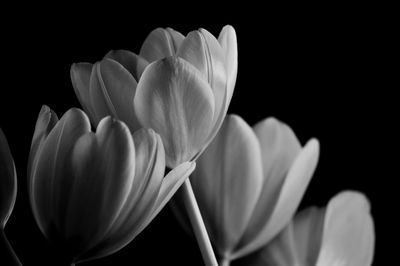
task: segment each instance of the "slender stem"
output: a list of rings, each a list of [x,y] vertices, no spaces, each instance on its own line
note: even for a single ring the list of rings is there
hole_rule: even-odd
[[[5,265],[8,265],[13,266],[18,265],[18,266],[22,265],[19,260],[15,253],[6,236],[2,227],[0,230],[0,259],[1,263],[5,263]]]
[[[185,206],[189,216],[196,238],[202,254],[205,265],[210,266],[218,266],[218,264],[206,229],[196,200],[192,188],[189,178],[188,177],[182,187],[184,198]]]

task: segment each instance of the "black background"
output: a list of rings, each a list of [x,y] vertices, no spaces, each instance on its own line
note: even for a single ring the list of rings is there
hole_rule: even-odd
[[[251,12],[244,10],[234,11],[208,12],[206,8],[201,16],[193,16],[188,11],[184,16],[176,10],[160,16],[148,11],[136,9],[130,14],[119,14],[125,7],[121,6],[118,10],[114,7],[103,13],[90,12],[81,14],[71,13],[64,20],[59,17],[64,7],[59,7],[57,12],[30,13],[27,17],[16,17],[2,22],[3,50],[3,68],[1,76],[0,113],[0,126],[6,134],[16,164],[19,184],[17,201],[12,215],[6,227],[6,234],[24,265],[57,265],[57,257],[41,234],[32,216],[27,198],[26,183],[26,168],[30,145],[36,119],[42,104],[48,105],[60,116],[71,107],[80,107],[70,81],[69,70],[72,62],[94,62],[101,59],[110,49],[126,49],[137,52],[148,33],[156,27],[171,27],[185,34],[202,26],[217,36],[225,24],[232,24],[238,33],[239,67],[235,92],[229,110],[241,116],[251,125],[267,116],[274,116],[290,125],[303,144],[312,137],[319,138],[321,145],[321,155],[317,170],[301,204],[301,208],[311,205],[325,205],[330,198],[343,189],[361,190],[370,199],[376,230],[376,244],[375,265],[381,265],[386,255],[383,228],[385,224],[385,202],[389,201],[389,195],[381,190],[382,184],[393,175],[388,173],[389,155],[384,149],[394,144],[389,135],[393,121],[388,117],[394,112],[394,101],[388,92],[395,87],[386,84],[386,77],[391,74],[383,70],[386,64],[381,61],[387,48],[385,26],[381,24],[377,9],[366,12],[358,7],[354,9],[323,7],[317,12],[310,8],[287,7],[265,11]],[[167,206],[160,214],[140,235],[125,248],[114,255],[81,265],[202,265],[202,260],[196,242],[181,229]]]

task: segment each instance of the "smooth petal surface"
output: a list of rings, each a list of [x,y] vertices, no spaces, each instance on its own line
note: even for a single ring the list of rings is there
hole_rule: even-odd
[[[31,169],[31,184],[29,192],[30,196],[32,209],[39,227],[47,237],[50,223],[57,224],[56,219],[58,211],[62,210],[62,206],[58,206],[60,199],[68,195],[68,188],[70,172],[68,165],[70,161],[70,153],[75,142],[79,137],[90,130],[90,124],[86,115],[80,109],[72,108],[64,114],[62,118],[56,124],[50,132],[40,148],[40,154],[37,154],[37,161]],[[37,125],[41,124],[40,120],[46,117],[40,115],[38,119]],[[43,128],[40,125],[37,129]]]
[[[214,36],[203,28],[198,31],[194,31],[188,34],[188,35],[183,42],[177,54],[180,57],[184,59],[196,67],[203,75],[203,77],[207,80],[211,87],[215,98],[215,110],[213,120],[213,127],[207,140],[207,145],[212,141],[223,122],[229,104],[227,90],[227,80],[225,68],[225,55],[220,45]]]
[[[236,264],[240,266],[264,266],[268,265],[279,266],[313,266],[313,264],[302,264],[298,262],[297,256],[297,252],[296,248],[294,241],[294,233],[293,224],[291,221],[280,234],[265,246],[263,248],[248,255],[243,258],[238,259]]]
[[[261,190],[262,178],[261,152],[257,138],[249,125],[237,115],[231,115],[225,118],[224,123],[216,137],[198,161],[198,167],[193,175],[192,180],[193,188],[201,211],[208,226],[208,230],[221,256],[229,256],[241,237],[246,228],[252,214]]]
[[[316,261],[320,247],[325,213],[324,209],[320,209],[313,207],[305,210],[296,215],[294,219],[273,239],[267,244],[259,250],[239,260],[239,265],[254,266],[262,266],[266,265],[283,266],[293,265],[304,266],[314,266]],[[330,266],[330,264],[326,264],[325,266]]]
[[[106,116],[110,115],[125,122],[131,130],[132,132],[136,130],[140,127],[135,114],[133,106],[133,100],[135,95],[137,83],[131,74],[119,63],[111,59],[106,58],[94,65],[90,81],[90,91],[91,103],[95,112],[96,118],[94,124]]]
[[[141,75],[148,64],[148,62],[143,58],[139,56],[132,52],[125,50],[113,50],[106,54],[105,58],[109,58],[114,60],[118,62],[126,68],[131,74],[135,79],[137,81],[139,80]]]
[[[145,70],[139,82],[134,101],[135,112],[140,122],[143,127],[152,128],[161,136],[166,152],[166,162],[169,167],[173,167],[185,161],[191,160],[194,156],[203,146],[209,134],[212,120],[214,113],[214,100],[211,89],[208,84],[201,76],[199,71],[183,59],[175,57],[170,57],[150,64]]]
[[[297,260],[299,265],[316,265],[316,261],[320,250],[324,223],[325,212],[325,208],[310,207],[304,210],[297,214],[296,215],[292,223],[293,224],[294,244],[296,248]]]
[[[241,257],[259,248],[265,244],[278,234],[290,220],[294,214],[307,187],[316,167],[319,156],[319,142],[315,139],[311,139],[302,150],[293,163],[282,185],[275,205],[268,221],[254,238],[249,240],[245,246],[235,253],[235,257]]]
[[[47,106],[43,105],[38,116],[37,122],[36,122],[34,134],[32,140],[31,146],[28,163],[28,171],[27,169],[28,177],[28,191],[30,191],[31,184],[33,171],[32,167],[36,168],[37,158],[37,154],[39,153],[46,138],[58,121],[58,118],[54,111]]]
[[[2,130],[0,128],[0,226],[1,226],[0,230],[3,230],[10,216],[14,206],[16,198],[17,192],[17,179],[15,167],[14,163],[8,144],[7,140]]]
[[[218,40],[220,44],[225,55],[225,67],[227,79],[227,87],[228,101],[230,101],[232,97],[236,81],[238,65],[238,61],[237,40],[236,33],[233,27],[227,24],[221,31]]]
[[[336,196],[329,202],[325,216],[324,229],[322,238],[321,249],[316,266],[332,265],[349,266],[367,266],[372,264],[375,238],[374,233],[374,226],[372,218],[370,214],[370,206],[368,201],[365,196],[360,193],[351,191],[347,191],[341,193]]]
[[[167,57],[175,55],[184,38],[182,34],[170,28],[165,29],[161,28],[157,28],[151,32],[145,40],[141,48],[140,52],[140,56],[147,60],[150,63],[157,60]]]
[[[261,148],[261,155],[263,170],[263,180],[261,193],[246,232],[238,249],[247,245],[257,237],[270,220],[273,211],[288,172],[296,157],[299,153],[301,149],[300,144],[293,131],[285,124],[280,122],[274,118],[268,118],[261,121],[254,126],[254,131],[258,139],[258,142]]]
[[[107,233],[111,228],[119,216],[128,198],[133,181],[135,169],[135,150],[130,131],[125,124],[110,117],[107,117],[101,120],[97,129],[96,134],[90,132],[79,138],[74,146],[72,158],[72,164],[73,174],[71,190],[67,208],[66,223],[64,231],[66,240],[72,239],[76,234],[80,236],[79,244],[83,247],[82,253],[98,243]]]
[[[95,120],[95,114],[90,98],[90,93],[89,91],[91,74],[92,72],[93,64],[89,63],[74,63],[71,67],[70,72],[72,84],[76,95],[81,105],[85,111],[89,116],[91,120]]]

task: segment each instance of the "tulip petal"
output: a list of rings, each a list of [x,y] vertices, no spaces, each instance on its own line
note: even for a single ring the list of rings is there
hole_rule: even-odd
[[[149,128],[153,128],[161,137],[165,148],[167,165],[172,168],[182,162],[190,160],[203,146],[209,134],[214,111],[214,100],[211,89],[206,81],[203,80],[198,70],[181,58],[173,57],[169,57],[151,64],[146,68],[138,85],[134,101],[134,105],[137,116],[142,126]]]
[[[216,133],[220,127],[225,116],[228,105],[227,88],[227,79],[225,69],[225,58],[224,53],[220,45],[213,35],[204,29],[200,29],[199,31],[194,31],[188,34],[188,35],[183,42],[177,54],[180,57],[184,59],[193,65],[202,73],[203,77],[207,80],[211,87],[215,98],[215,108],[213,122],[213,128],[211,133],[208,138],[209,142],[215,137]]]
[[[242,248],[235,253],[235,257],[241,257],[259,248],[264,245],[280,232],[289,221],[295,212],[313,174],[316,167],[319,155],[319,142],[315,139],[311,139],[302,150],[293,163],[282,185],[276,202],[270,215],[267,223],[263,226],[261,230],[257,230],[258,234],[254,235]],[[254,212],[257,213],[257,207]],[[249,226],[252,228],[250,223]]]
[[[149,63],[143,58],[139,56],[132,52],[125,50],[113,50],[106,54],[105,58],[106,58],[112,59],[118,62],[126,68],[135,79],[137,81],[139,80],[141,75],[146,67]]]
[[[97,129],[96,134],[90,132],[79,138],[74,146],[72,157],[73,178],[70,178],[71,188],[68,204],[66,207],[66,220],[65,235],[66,239],[71,239],[74,235],[78,235],[82,238],[78,241],[84,248],[81,252],[85,251],[98,243],[110,229],[121,212],[123,207],[127,200],[133,180],[135,168],[135,150],[130,132],[126,125],[122,122],[115,120],[110,117],[107,117],[101,120]]]
[[[38,116],[32,141],[31,146],[28,163],[28,171],[27,169],[28,177],[28,191],[32,190],[31,189],[31,185],[32,177],[34,171],[33,170],[36,166],[38,155],[46,138],[50,132],[54,127],[58,121],[58,118],[54,111],[47,106],[43,105]]]
[[[134,133],[135,146],[137,151],[136,160],[137,169],[134,182],[132,189],[130,200],[133,204],[129,209],[125,208],[129,215],[125,219],[123,227],[128,228],[132,228],[131,231],[138,227],[141,222],[137,222],[150,213],[155,203],[162,184],[162,180],[164,176],[165,168],[165,155],[163,145],[160,136],[150,129],[143,129]]]
[[[135,161],[135,172],[133,181],[129,189],[129,193],[128,198],[125,202],[119,215],[110,228],[103,236],[102,240],[90,251],[81,259],[86,259],[94,255],[97,257],[102,257],[105,251],[111,249],[115,251],[121,248],[121,244],[118,244],[108,247],[109,243],[121,243],[121,240],[128,237],[130,240],[126,244],[133,239],[133,235],[140,224],[138,221],[142,220],[144,216],[148,215],[152,210],[157,198],[160,189],[165,168],[165,158],[164,151],[160,137],[152,129],[140,129],[133,134],[136,156]]]
[[[90,82],[90,91],[91,103],[94,108],[96,116],[95,124],[106,116],[110,115],[125,122],[132,131],[136,131],[140,127],[135,114],[133,106],[133,101],[137,85],[136,81],[128,71],[119,63],[111,59],[106,58],[94,65]]]
[[[316,260],[320,250],[323,228],[325,212],[325,208],[310,207],[302,211],[296,215],[292,223],[294,228],[294,239],[297,253],[298,263],[301,265],[316,265]]]
[[[301,148],[300,144],[292,130],[287,125],[280,122],[274,118],[267,118],[255,125],[254,130],[261,148],[261,154],[263,169],[263,180],[261,193],[246,232],[238,248],[245,246],[260,234],[261,230],[265,227],[269,220],[273,211],[286,176],[289,169],[296,157],[299,153]]]
[[[257,138],[250,126],[241,118],[235,115],[229,115],[225,120],[217,136],[198,161],[198,167],[191,179],[194,191],[201,210],[207,222],[209,231],[220,254],[227,257],[239,241],[243,234],[251,217],[258,198],[261,192],[262,178],[261,152]]]
[[[370,206],[368,201],[365,196],[360,193],[351,191],[347,191],[338,194],[329,202],[325,216],[324,229],[322,240],[321,249],[316,266],[331,265],[356,266],[362,266],[371,265],[372,263],[375,238],[374,233],[374,226],[372,218],[370,214]]]
[[[90,98],[89,87],[90,89],[90,81],[93,65],[94,64],[88,63],[74,63],[71,67],[70,72],[72,84],[76,95],[80,103],[84,110],[89,116],[91,120],[95,119],[95,114]]]
[[[224,52],[225,56],[225,67],[227,78],[227,87],[228,101],[230,101],[232,97],[236,81],[238,65],[237,39],[235,30],[232,26],[226,25],[221,31],[218,40]]]
[[[0,226],[2,231],[10,216],[14,206],[16,198],[17,192],[17,180],[16,171],[14,163],[8,144],[7,140],[2,130],[0,128]]]
[[[150,33],[143,43],[139,55],[145,59],[150,63],[157,60],[167,57],[175,55],[178,49],[184,38],[182,34],[170,28],[165,29],[161,28],[157,28]]]
[[[297,248],[294,243],[294,233],[293,222],[290,222],[281,232],[278,236],[261,249],[250,254],[244,257],[237,260],[237,265],[249,266],[247,265],[256,266],[263,266],[267,265],[280,266],[289,266],[299,265],[303,266],[314,265],[312,264],[303,264],[298,262],[296,248]]]
[[[57,224],[56,217],[59,218],[58,211],[64,210],[57,204],[62,202],[62,198],[69,197],[68,185],[69,183],[70,173],[68,165],[70,153],[75,142],[79,137],[90,130],[90,123],[86,115],[80,109],[72,108],[64,114],[62,118],[56,124],[50,132],[44,142],[37,160],[36,166],[31,169],[32,173],[31,182],[30,196],[33,212],[40,229],[47,237],[50,223]],[[47,116],[39,116],[38,120],[44,119]],[[36,125],[40,125],[40,120]]]

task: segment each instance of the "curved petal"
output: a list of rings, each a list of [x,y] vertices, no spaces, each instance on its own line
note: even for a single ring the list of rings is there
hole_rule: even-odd
[[[58,118],[54,111],[47,106],[43,105],[38,116],[37,122],[36,122],[34,134],[32,139],[29,157],[28,162],[28,167],[27,171],[28,177],[28,191],[30,191],[32,176],[35,166],[36,168],[37,158],[43,143],[50,132],[54,127],[58,121]]]
[[[71,66],[70,73],[71,79],[74,90],[77,97],[81,105],[85,111],[89,116],[91,120],[95,119],[95,115],[91,101],[89,92],[90,82],[91,73],[92,73],[93,64],[87,63],[75,63]]]
[[[148,215],[151,211],[155,202],[160,189],[165,168],[165,156],[160,137],[152,129],[141,129],[135,132],[133,136],[134,140],[136,156],[135,161],[135,172],[133,181],[129,188],[129,194],[127,199],[123,205],[120,213],[112,225],[95,247],[87,253],[81,259],[86,260],[89,258],[96,258],[104,256],[122,248],[121,240],[125,245],[131,241],[140,223],[144,216]],[[125,243],[122,239],[130,239]]]
[[[149,63],[143,58],[139,56],[132,52],[125,50],[113,50],[111,51],[105,55],[105,59],[106,58],[112,59],[118,62],[126,68],[131,74],[135,79],[137,81],[140,79],[141,75],[146,67]]]
[[[280,266],[303,266],[314,265],[312,264],[303,264],[298,262],[297,256],[297,252],[296,248],[294,241],[294,235],[293,220],[282,230],[278,236],[261,249],[254,252],[244,257],[237,260],[237,265],[241,265],[246,266],[250,265],[253,266],[263,266],[267,265]]]
[[[79,138],[74,146],[72,157],[72,162],[73,176],[69,180],[70,191],[65,208],[65,221],[64,237],[71,240],[75,236],[79,236],[79,243],[75,244],[75,248],[80,247],[80,252],[84,252],[98,243],[110,229],[113,224],[119,215],[128,197],[133,180],[135,168],[135,150],[131,134],[126,125],[122,122],[115,120],[110,117],[107,117],[101,120],[97,129],[96,134],[90,132]],[[82,254],[77,254],[77,256],[82,256]]]
[[[132,132],[136,130],[140,127],[135,114],[133,106],[133,100],[135,95],[137,83],[130,73],[119,63],[111,59],[106,58],[94,65],[90,83],[90,92],[91,102],[96,115],[96,121],[99,121],[106,116],[110,115],[125,122],[131,130]]]
[[[209,134],[212,119],[214,112],[214,99],[210,88],[207,82],[203,80],[198,70],[181,58],[174,57],[170,57],[153,63],[148,66],[140,79],[134,101],[134,105],[137,116],[142,126],[149,128],[153,128],[161,137],[165,148],[167,165],[172,168],[182,162],[190,160],[203,146]]]
[[[150,63],[157,60],[167,57],[175,55],[178,49],[184,38],[184,36],[178,32],[170,28],[165,29],[161,28],[157,28],[151,32],[145,40],[141,48],[139,55],[145,59]]]
[[[0,226],[2,231],[10,216],[14,206],[16,198],[17,192],[17,180],[16,171],[14,163],[8,144],[7,140],[2,130],[0,128]]]
[[[317,164],[319,155],[319,142],[315,139],[311,139],[302,150],[293,163],[281,188],[275,205],[268,221],[259,232],[235,253],[235,257],[241,257],[259,248],[270,240],[280,232],[289,221],[297,208],[313,174]]]
[[[229,256],[229,254],[238,243],[247,226],[261,191],[262,175],[261,152],[257,138],[251,128],[243,119],[235,115],[231,115],[225,118],[225,121],[216,137],[198,161],[198,166],[191,179],[194,191],[199,204],[200,209],[207,221],[208,231],[212,234],[212,238],[219,251],[220,255]]]
[[[220,45],[213,35],[204,29],[200,29],[199,31],[190,32],[183,42],[177,54],[180,57],[184,59],[193,65],[199,70],[210,85],[213,91],[215,99],[215,111],[213,121],[213,126],[221,119],[220,114],[226,112],[225,107],[227,106],[226,97],[227,90],[226,86],[225,57],[222,49]]]
[[[280,122],[274,118],[268,118],[261,121],[254,126],[254,130],[261,148],[261,153],[263,169],[263,180],[261,193],[246,232],[238,249],[248,244],[259,235],[260,231],[266,226],[270,218],[286,176],[289,169],[301,149],[301,146],[294,133],[286,124]]]
[[[325,208],[310,207],[304,210],[297,214],[294,218],[293,224],[294,230],[294,239],[297,253],[298,263],[301,265],[316,265],[316,260],[320,250],[323,228],[325,212]]]
[[[90,123],[86,115],[80,109],[72,108],[65,113],[50,132],[44,142],[37,159],[36,167],[32,167],[31,187],[29,191],[33,213],[40,228],[45,235],[48,236],[48,226],[52,223],[56,225],[63,219],[57,214],[63,210],[63,203],[69,196],[69,180],[71,173],[69,165],[70,161],[70,154],[73,146],[77,139],[85,133],[90,131]],[[39,116],[39,120],[45,117]]]
[[[316,266],[329,265],[358,266],[366,266],[372,264],[375,238],[374,233],[374,226],[372,218],[370,214],[370,206],[368,201],[365,196],[360,193],[351,191],[345,191],[332,198],[328,205],[325,216],[324,228],[320,253],[317,262]]]
[[[238,61],[237,40],[236,33],[233,27],[229,25],[225,25],[222,29],[218,38],[218,42],[219,42],[225,55],[225,67],[227,78],[227,87],[228,101],[230,101],[232,97],[236,81],[238,65]]]

